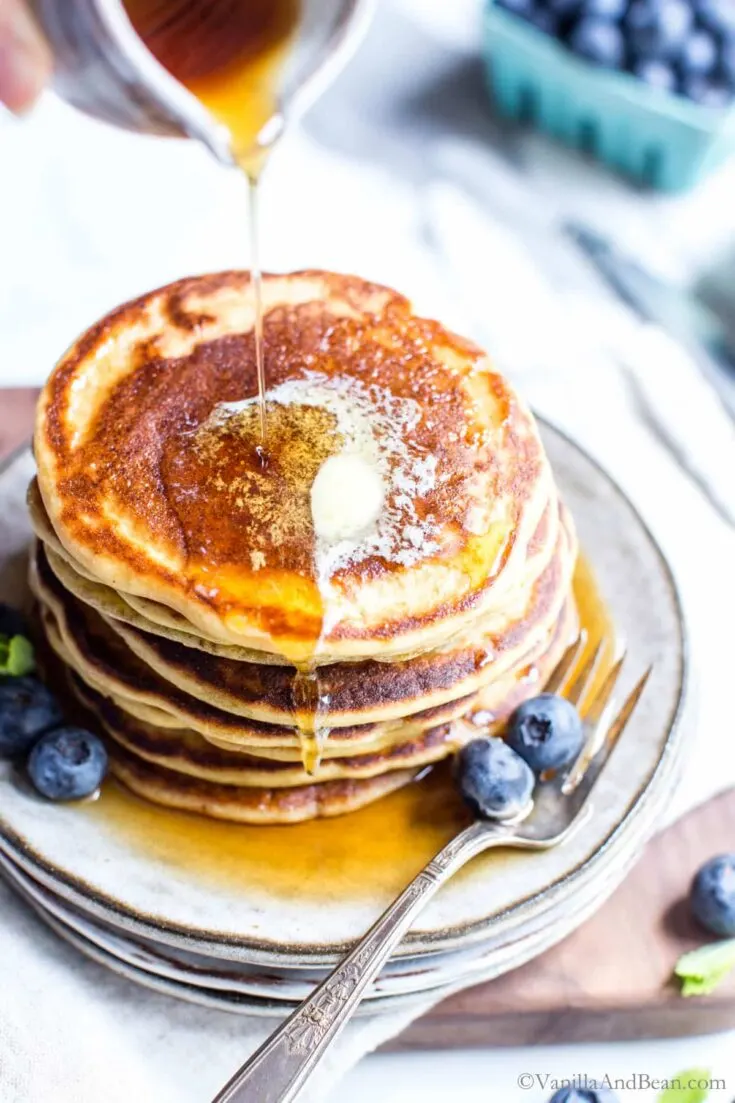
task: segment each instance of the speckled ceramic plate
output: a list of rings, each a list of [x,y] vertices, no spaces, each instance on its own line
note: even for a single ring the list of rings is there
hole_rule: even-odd
[[[294,1006],[305,998],[328,972],[326,968],[290,970],[286,967],[250,966],[184,951],[119,931],[91,919],[43,888],[0,852],[0,872],[42,919],[58,930],[62,928],[80,949],[94,957],[99,951],[125,965],[160,978],[189,986],[270,1001],[275,1000]],[[611,868],[603,882],[597,882],[539,923],[531,923],[516,931],[513,943],[499,945],[491,941],[440,955],[430,955],[417,962],[399,958],[398,967],[386,970],[366,993],[366,1000],[383,1000],[454,985],[464,978],[469,984],[476,975],[495,975],[535,954],[537,946],[547,946],[562,938],[592,912],[615,889],[627,872],[627,865]]]
[[[260,829],[222,825],[191,826],[193,819],[106,794],[98,806],[51,806],[36,799],[5,766],[0,773],[0,846],[35,880],[76,909],[129,935],[228,960],[294,969],[329,964],[364,931],[422,864],[427,835],[420,808],[402,820],[396,794],[352,816],[311,825]],[[597,790],[593,813],[584,828],[562,848],[543,854],[495,852],[478,859],[436,896],[398,953],[410,961],[491,940],[495,946],[512,944],[527,925],[566,908],[572,914],[574,897],[604,883],[611,870],[625,868],[641,848],[671,790],[687,725],[682,723],[687,684],[686,638],[678,596],[668,565],[640,517],[611,479],[575,445],[549,426],[543,428],[545,443],[562,492],[575,518],[582,544],[629,654],[624,689],[651,663],[655,665],[648,689]],[[0,477],[0,513],[5,519],[0,548],[4,592],[17,596],[28,529],[23,502],[24,485],[33,470],[31,456],[24,452]],[[434,806],[426,813],[441,840],[443,810]],[[384,835],[385,852],[375,849]]]
[[[111,937],[91,921],[82,919],[55,899],[49,908],[42,903],[42,895],[16,867],[9,875],[9,881],[42,921],[81,953],[129,980],[178,999],[236,1013],[259,1016],[285,1015],[295,1008],[313,989],[320,976],[294,982],[286,975],[274,975],[258,984],[238,978],[230,962],[194,970],[189,963],[175,964],[175,951],[168,948],[164,956],[143,952],[136,940],[124,935]],[[555,919],[498,951],[477,953],[469,957],[460,951],[445,955],[446,962],[441,969],[425,968],[406,972],[403,977],[381,977],[367,994],[357,1013],[361,1018],[409,1006],[427,992],[443,996],[467,986],[486,981],[522,965],[559,941],[591,915],[627,872],[627,867],[617,873],[613,883],[609,878],[592,897],[566,910]]]

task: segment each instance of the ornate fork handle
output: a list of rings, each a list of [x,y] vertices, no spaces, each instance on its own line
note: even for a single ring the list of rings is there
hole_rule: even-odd
[[[424,868],[339,965],[245,1064],[215,1098],[214,1103],[288,1103],[295,1098],[334,1040],[344,1028],[360,1002],[364,990],[375,977],[418,913],[446,880],[479,851],[508,842],[510,832],[507,826],[476,822],[455,837]]]

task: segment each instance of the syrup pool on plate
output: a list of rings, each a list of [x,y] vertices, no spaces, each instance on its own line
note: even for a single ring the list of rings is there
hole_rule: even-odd
[[[356,899],[367,896],[393,899],[447,841],[468,822],[468,814],[454,788],[449,762],[421,773],[415,782],[357,811],[340,817],[337,831],[333,819],[317,819],[295,825],[263,827],[225,823],[192,814],[168,810],[140,800],[110,781],[104,786],[100,801],[78,810],[157,859],[213,885],[241,885],[290,898],[329,898],[341,893]],[[607,641],[597,675],[599,685],[615,659],[613,621],[587,561],[581,556],[575,569],[574,590],[581,625],[589,639],[579,661],[583,662],[602,635]],[[493,851],[477,859],[497,865],[524,859],[511,852]],[[313,876],[317,861],[319,875]]]

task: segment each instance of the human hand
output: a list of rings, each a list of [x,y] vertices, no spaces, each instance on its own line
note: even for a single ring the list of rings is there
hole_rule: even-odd
[[[32,17],[24,0],[0,0],[0,101],[16,113],[29,107],[40,93],[51,71],[52,64],[50,51]]]

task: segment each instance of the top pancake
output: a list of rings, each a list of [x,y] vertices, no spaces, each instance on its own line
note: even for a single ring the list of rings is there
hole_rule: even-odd
[[[524,572],[528,551],[546,509],[556,500],[550,473],[531,414],[476,346],[413,314],[408,300],[386,288],[351,277],[315,271],[264,277],[264,338],[268,382],[269,466],[259,465],[251,282],[248,273],[232,272],[180,281],[117,309],[80,338],[53,371],[39,402],[34,442],[40,492],[52,527],[66,552],[89,575],[121,593],[159,603],[181,615],[207,638],[296,661],[387,657],[432,648],[476,619],[500,609]],[[326,458],[359,445],[375,457],[386,494],[376,527],[347,546],[324,547],[315,538],[310,493],[317,472]]]

